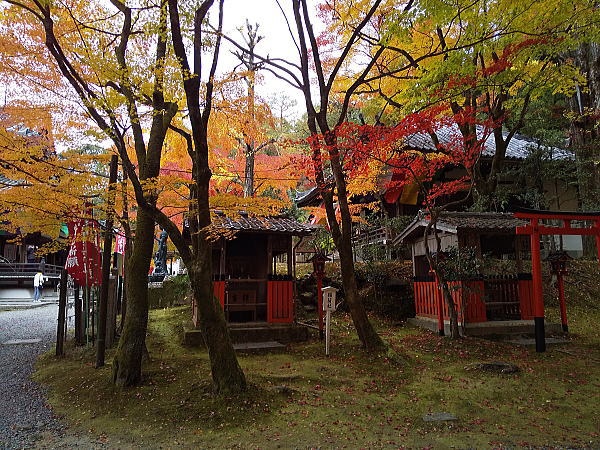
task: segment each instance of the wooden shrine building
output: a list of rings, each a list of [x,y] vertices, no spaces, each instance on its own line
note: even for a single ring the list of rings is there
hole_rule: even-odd
[[[479,275],[460,280],[448,280],[459,316],[459,321],[465,334],[501,334],[505,332],[533,332],[534,298],[532,275],[529,269],[525,270],[523,260],[525,254],[529,260],[530,247],[529,238],[517,234],[517,229],[529,223],[511,213],[444,212],[439,218],[436,225],[441,242],[439,250],[432,230],[426,238],[424,233],[429,221],[428,215],[421,213],[394,240],[395,245],[404,244],[410,246],[413,262],[415,311],[417,324],[442,332],[449,322],[448,309],[434,274],[430,270],[425,251],[425,238],[432,252],[445,252],[454,247],[459,249],[471,247],[478,259],[485,258],[500,265],[493,275]],[[558,331],[558,326],[549,326],[548,331]]]
[[[233,239],[222,238],[213,244],[213,267],[214,291],[222,306],[227,320],[231,324],[290,324],[294,322],[294,289],[293,272],[295,257],[292,236],[306,236],[312,232],[312,227],[283,216],[273,217],[254,217],[242,212],[238,216],[230,217],[218,212],[213,219],[213,226],[235,233]],[[197,326],[196,308],[194,306],[194,322]],[[276,263],[283,259],[285,263]]]

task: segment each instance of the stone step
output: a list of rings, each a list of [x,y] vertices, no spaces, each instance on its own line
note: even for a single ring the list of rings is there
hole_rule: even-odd
[[[257,353],[269,351],[280,350],[286,350],[286,345],[280,343],[275,341],[267,341],[265,342],[254,342],[238,343],[233,345],[234,349],[238,352],[247,353]]]

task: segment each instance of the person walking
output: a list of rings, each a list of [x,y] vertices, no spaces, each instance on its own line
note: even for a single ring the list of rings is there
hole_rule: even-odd
[[[37,303],[41,301],[40,299],[42,294],[43,282],[43,274],[42,272],[38,270],[38,271],[34,277],[33,283],[34,289],[33,302]]]

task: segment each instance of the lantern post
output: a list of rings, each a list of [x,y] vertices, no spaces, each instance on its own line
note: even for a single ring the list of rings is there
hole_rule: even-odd
[[[317,307],[319,315],[319,336],[322,341],[324,336],[323,325],[323,301],[322,282],[325,271],[325,263],[330,260],[328,257],[321,253],[317,253],[311,259],[313,266],[314,272],[313,272],[317,282],[317,299],[318,303]]]

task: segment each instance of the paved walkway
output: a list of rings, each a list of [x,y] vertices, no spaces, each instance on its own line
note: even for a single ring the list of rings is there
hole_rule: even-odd
[[[45,404],[44,391],[30,379],[37,356],[51,348],[55,340],[56,333],[57,305],[49,305],[33,309],[0,312],[0,449],[29,448],[34,445],[34,438],[41,433],[61,434],[64,428],[53,415],[51,411]],[[39,340],[35,343],[5,344],[5,342],[19,340]]]

